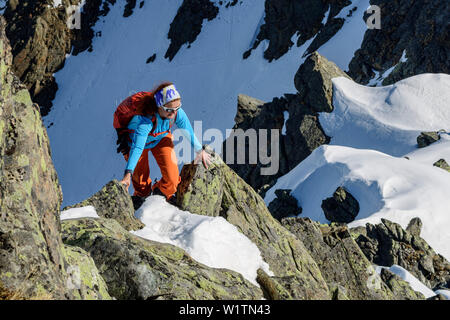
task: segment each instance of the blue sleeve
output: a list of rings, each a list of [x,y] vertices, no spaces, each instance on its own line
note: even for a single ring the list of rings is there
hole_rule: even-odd
[[[152,128],[152,123],[142,123],[137,126],[135,131],[132,136],[132,144],[130,149],[130,153],[126,168],[128,170],[134,171],[134,170],[141,155],[145,146],[148,136]]]
[[[193,129],[187,116],[183,109],[180,108],[178,112],[177,117],[176,123],[177,127],[181,129],[185,129],[186,130],[182,130],[183,135],[188,139],[190,139],[191,144],[194,148],[195,152],[199,151],[202,147],[202,146],[199,142],[193,131]]]

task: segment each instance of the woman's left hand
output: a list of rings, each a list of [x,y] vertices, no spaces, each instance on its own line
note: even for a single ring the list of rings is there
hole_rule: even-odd
[[[206,150],[202,150],[198,152],[196,157],[194,161],[194,164],[198,164],[200,161],[200,159],[207,170],[208,168],[208,166],[211,162],[211,158],[210,154],[205,151]]]

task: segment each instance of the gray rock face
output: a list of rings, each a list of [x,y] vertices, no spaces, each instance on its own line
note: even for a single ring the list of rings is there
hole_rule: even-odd
[[[317,34],[316,39],[311,43],[306,53],[308,54],[316,50],[333,36],[343,25],[345,19],[340,19],[334,18],[343,8],[351,3],[349,0],[324,0],[320,1],[310,0],[301,1],[297,0],[267,0],[265,3],[265,12],[264,23],[261,27],[252,49],[256,49],[262,40],[269,40],[269,45],[267,49],[264,53],[264,57],[270,61],[279,58],[287,52],[294,44],[291,39],[294,34],[300,35],[296,45],[300,46]],[[324,26],[322,23],[326,13],[330,9],[328,19]]]
[[[279,157],[279,171],[273,175],[261,175],[261,169],[265,166],[259,162],[255,165],[249,164],[248,149],[248,139],[246,143],[246,164],[239,164],[226,162],[230,167],[263,196],[266,190],[272,186],[278,178],[291,170],[312,153],[312,151],[321,145],[329,142],[329,138],[325,134],[318,120],[318,112],[329,112],[333,111],[332,100],[332,78],[341,76],[349,77],[334,64],[317,53],[312,53],[296,73],[295,82],[298,94],[288,94],[281,98],[276,98],[271,102],[265,104],[259,100],[241,96],[238,100],[238,108],[233,129],[241,129],[245,131],[249,129],[268,129],[281,130],[286,125],[286,135],[280,134],[280,139],[277,145]],[[227,159],[227,145],[229,138],[223,143],[223,158]],[[267,142],[267,152],[271,155],[272,149],[270,138]],[[290,118],[285,121],[284,112],[288,112]],[[233,151],[236,158],[238,152],[235,145]]]
[[[349,223],[355,219],[359,212],[359,203],[346,189],[342,187],[338,187],[336,191],[334,192],[333,197],[323,200],[321,206],[327,219],[332,222]]]
[[[135,219],[133,204],[130,196],[121,183],[116,180],[112,180],[105,185],[102,189],[89,198],[75,205],[66,207],[63,209],[66,210],[72,208],[77,208],[92,205],[96,210],[98,215],[105,218],[114,219],[124,228],[129,231],[136,230],[143,228],[144,224],[136,218]]]
[[[291,190],[287,190],[277,189],[275,192],[276,198],[269,204],[268,208],[274,218],[278,220],[290,216],[296,216],[302,213],[302,207],[299,207],[297,199],[290,195]]]
[[[369,260],[377,265],[386,266],[399,265],[407,270],[411,273],[431,289],[446,288],[450,288],[450,264],[444,257],[436,253],[421,237],[417,235],[418,230],[407,231],[401,228],[401,226],[383,218],[381,223],[377,225],[367,224],[365,228],[361,227],[350,230],[359,246]]]
[[[381,10],[381,29],[367,30],[360,48],[355,54],[349,65],[349,74],[355,81],[365,84],[375,75],[373,70],[383,72],[397,64],[405,49],[407,61],[399,64],[383,82],[383,85],[388,85],[411,76],[424,73],[450,73],[450,60],[448,56],[448,42],[449,34],[448,21],[450,21],[450,3],[446,1],[417,1],[401,0],[397,1],[383,0],[371,0],[369,4],[379,6]]]
[[[192,299],[196,300],[209,299],[259,299],[263,297],[260,289],[246,280],[238,273],[224,269],[210,268],[195,261],[181,249],[171,245],[146,240],[133,235],[121,227],[116,220],[102,218],[98,219],[88,219],[67,220],[62,223],[63,242],[67,244],[80,247],[87,251],[93,259],[101,275],[105,280],[110,294],[117,299],[142,299],[146,300],[161,299]]]
[[[208,171],[201,165],[185,165],[181,172],[182,181],[178,187],[177,196],[178,204],[182,210],[187,210],[196,214],[222,217],[235,226],[258,247],[265,262],[269,264],[271,270],[275,276],[271,279],[278,284],[273,286],[283,288],[279,293],[280,296],[288,296],[294,299],[330,299],[330,294],[317,266],[300,240],[295,237],[276,220],[272,217],[263,200],[249,185],[227,166],[223,162],[219,156],[215,155]]]
[[[428,146],[433,143],[439,140],[440,140],[440,136],[438,132],[421,132],[421,133],[417,138],[417,143],[419,148],[422,148]]]
[[[318,265],[320,270],[332,293],[334,299],[338,300],[347,299],[355,300],[406,299],[423,299],[423,297],[418,296],[409,286],[402,283],[404,291],[397,290],[395,293],[383,282],[376,272],[370,261],[366,258],[361,250],[351,236],[345,225],[322,225],[307,218],[287,218],[282,220],[282,224],[304,243],[311,255]]]
[[[9,291],[11,297],[22,298],[54,298],[63,299],[70,296],[65,290],[65,275],[58,213],[62,200],[62,194],[51,158],[49,141],[39,113],[38,107],[32,103],[28,91],[11,71],[12,60],[11,49],[5,34],[5,20],[0,15],[0,215],[0,291]]]

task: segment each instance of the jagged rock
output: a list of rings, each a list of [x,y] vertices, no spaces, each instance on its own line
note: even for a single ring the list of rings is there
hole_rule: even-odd
[[[380,274],[382,280],[386,284],[396,297],[397,299],[402,298],[406,300],[425,300],[425,296],[422,293],[414,291],[411,287],[408,282],[405,281],[395,274],[388,270],[383,268]]]
[[[307,53],[313,52],[338,32],[345,20],[334,18],[343,8],[351,3],[349,0],[326,0],[322,1],[308,0],[303,1],[291,0],[267,0],[265,3],[265,12],[264,23],[261,27],[252,49],[256,49],[263,40],[269,40],[269,45],[264,53],[264,57],[270,61],[277,59],[284,55],[294,43],[291,40],[294,34],[298,34],[299,36],[296,46],[301,46],[308,40],[317,35],[315,40],[311,44],[307,50]],[[330,11],[327,22],[324,26],[322,22],[328,9]]]
[[[141,229],[145,226],[141,221],[135,218],[133,204],[131,197],[121,183],[114,179],[106,184],[103,188],[88,199],[72,206],[65,207],[64,210],[88,206],[92,206],[95,208],[98,215],[105,218],[114,219],[124,228],[129,231]]]
[[[417,138],[417,143],[419,148],[421,148],[426,147],[435,142],[439,140],[440,140],[440,136],[438,132],[421,132],[421,133]]]
[[[68,289],[71,290],[72,295],[77,299],[86,300],[110,300],[111,298],[107,290],[108,289],[104,280],[98,271],[93,260],[86,251],[78,247],[64,245],[63,254],[66,260],[67,279],[66,284]]]
[[[197,300],[212,299],[259,299],[263,297],[261,289],[247,281],[238,273],[225,269],[210,268],[193,260],[185,251],[175,246],[151,241],[135,236],[124,229],[115,220],[102,218],[96,219],[86,219],[66,220],[62,222],[63,243],[80,247],[89,252],[102,276],[108,285],[109,294],[118,299],[193,299]]]
[[[450,264],[442,255],[436,254],[434,250],[428,245],[426,241],[416,234],[410,232],[403,229],[398,224],[382,218],[382,223],[376,225],[368,224],[364,227],[355,228],[350,231],[361,249],[369,260],[374,263],[381,266],[391,266],[395,264],[403,267],[427,286],[432,289],[450,287]]]
[[[307,251],[302,242],[289,232],[276,220],[272,217],[263,200],[255,191],[223,162],[219,156],[213,154],[211,163],[208,170],[202,165],[186,164],[181,171],[182,180],[177,191],[177,204],[182,209],[197,214],[222,217],[235,226],[258,247],[265,262],[269,264],[271,271],[276,275],[272,278],[285,289],[293,299],[329,299],[330,297],[327,287],[316,264]]]
[[[416,218],[411,219],[406,229],[406,231],[410,232],[413,236],[415,236],[419,237],[420,235],[421,230],[422,226],[422,222],[420,218],[416,217]]]
[[[236,158],[238,153],[236,145],[230,143],[230,138],[223,143],[223,157],[232,169],[263,196],[268,189],[273,186],[278,178],[291,170],[307,157],[318,147],[329,142],[330,138],[326,136],[318,120],[318,112],[329,112],[333,111],[332,100],[332,78],[341,76],[349,77],[334,64],[317,53],[312,53],[296,73],[295,82],[299,94],[287,94],[283,97],[274,99],[269,103],[264,103],[259,100],[240,95],[238,99],[238,108],[233,129],[240,129],[244,130],[253,129],[267,129],[282,130],[284,123],[286,127],[286,135],[280,135],[279,143],[275,144],[278,150],[272,150],[271,139],[267,139],[268,155],[275,151],[279,153],[279,168],[277,173],[272,175],[261,175],[261,168],[267,167],[258,160],[258,164],[249,164],[249,154],[248,141],[245,142],[246,148],[246,164],[237,164]],[[234,153],[235,158],[233,163],[227,160],[227,155],[230,151]],[[289,119],[285,121],[284,112],[288,111]],[[231,147],[226,148],[229,142]]]
[[[31,298],[51,298],[62,299],[70,297],[65,288],[65,274],[58,214],[62,199],[62,195],[56,172],[51,159],[49,141],[39,113],[38,107],[32,103],[28,91],[11,71],[12,60],[11,49],[5,34],[5,19],[0,15],[0,215],[0,291],[11,292],[10,297]]]
[[[58,89],[53,74],[62,68],[67,54],[76,55],[81,52],[91,48],[92,39],[94,35],[92,28],[100,16],[106,15],[109,11],[109,5],[116,2],[113,0],[89,0],[84,4],[80,20],[80,29],[75,28],[71,29],[67,26],[68,15],[66,9],[70,5],[78,5],[82,0],[62,0],[62,6],[53,7],[54,0],[25,0],[21,1],[9,1],[5,11],[4,16],[7,22],[6,33],[11,43],[13,56],[13,71],[27,87],[30,92],[32,100],[40,105],[40,109],[43,116],[47,115],[52,106],[52,101]]]
[[[450,59],[448,59],[448,21],[450,21],[450,3],[446,1],[419,1],[401,0],[397,1],[383,0],[371,0],[369,4],[378,6],[381,11],[381,29],[367,29],[361,47],[355,54],[349,65],[349,74],[356,81],[365,85],[375,76],[374,69],[381,74],[396,65],[398,65],[381,84],[388,85],[417,74],[428,73],[450,73]],[[403,63],[398,63],[405,49],[407,61]],[[365,18],[369,17],[367,13]]]
[[[170,45],[165,54],[165,58],[167,58],[171,61],[184,43],[192,44],[200,33],[202,28],[203,20],[207,19],[209,21],[215,18],[220,10],[213,3],[208,0],[184,0],[177,12],[177,14],[170,25],[168,37],[171,41]]]
[[[302,208],[298,204],[297,199],[290,195],[291,190],[276,189],[275,194],[278,198],[276,198],[269,204],[268,208],[274,218],[278,220],[290,216],[296,216],[302,213]]]
[[[408,297],[400,294],[393,293],[381,280],[370,262],[353,239],[345,225],[322,225],[307,218],[286,218],[282,220],[282,224],[298,238],[302,241],[309,252],[318,265],[321,272],[330,289],[332,298],[338,300],[344,300],[349,299],[353,300],[392,299],[403,299]]]
[[[316,52],[313,52],[299,68],[294,79],[296,89],[301,100],[305,102],[313,111],[320,112],[332,112],[333,110],[332,100],[333,92],[333,88],[332,79],[338,77],[345,77],[351,79],[332,62],[328,61],[327,59]]]
[[[434,163],[433,166],[435,166],[443,169],[449,172],[450,172],[450,165],[448,165],[448,163],[444,160],[446,159],[440,159]]]
[[[338,187],[331,198],[328,198],[322,201],[322,205],[321,206],[327,219],[332,222],[350,223],[355,219],[359,212],[359,203],[346,189],[342,187]]]

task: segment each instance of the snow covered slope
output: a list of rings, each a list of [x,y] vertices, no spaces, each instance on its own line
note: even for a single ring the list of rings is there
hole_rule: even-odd
[[[437,160],[443,158],[450,162],[450,133],[440,133],[441,141],[417,151],[416,139],[420,131],[446,129],[450,129],[450,110],[447,105],[450,100],[450,75],[426,74],[406,79],[392,86],[377,88],[361,86],[345,78],[334,79],[334,103],[335,109],[331,114],[320,114],[320,121],[327,135],[331,137],[331,145],[319,147],[306,159],[277,182],[266,194],[265,201],[268,205],[275,197],[275,189],[292,189],[292,195],[297,198],[303,209],[301,216],[310,218],[324,223],[328,222],[321,208],[322,200],[332,196],[337,187],[344,186],[360,203],[360,211],[355,221],[349,224],[350,228],[368,223],[379,223],[382,217],[398,223],[405,229],[411,218],[420,217],[423,223],[421,236],[439,253],[450,259],[450,234],[448,230],[450,223],[450,196],[450,173],[432,165]],[[403,157],[406,154],[410,160]]]
[[[74,204],[93,194],[107,181],[113,178],[121,178],[125,164],[123,157],[115,153],[115,133],[112,127],[112,115],[118,103],[134,92],[151,89],[159,81],[170,80],[175,82],[183,97],[183,106],[191,121],[202,120],[203,132],[209,128],[219,128],[225,134],[225,129],[233,127],[238,94],[243,93],[267,101],[286,93],[295,93],[293,77],[303,61],[302,55],[313,39],[308,40],[301,48],[293,46],[288,53],[279,59],[270,63],[262,57],[267,43],[260,44],[247,60],[242,58],[243,53],[251,47],[264,17],[264,1],[244,1],[237,6],[226,8],[222,5],[218,15],[213,21],[204,21],[202,31],[189,49],[185,44],[171,62],[162,57],[170,44],[167,38],[170,23],[175,16],[182,0],[155,0],[139,9],[135,9],[133,15],[127,18],[122,17],[124,3],[116,3],[107,16],[101,19],[94,28],[96,32],[101,32],[101,37],[93,38],[93,52],[85,52],[67,59],[64,68],[54,75],[59,87],[52,110],[44,119],[50,138],[54,162],[64,194],[64,205]],[[339,66],[346,69],[354,51],[360,46],[366,28],[362,18],[364,5],[368,0],[354,1],[362,4],[358,10],[335,36],[340,38],[339,46],[324,49],[323,54],[332,61],[339,61]],[[159,168],[151,161],[151,178],[159,177]],[[153,63],[146,64],[147,59],[156,52],[156,59]]]

